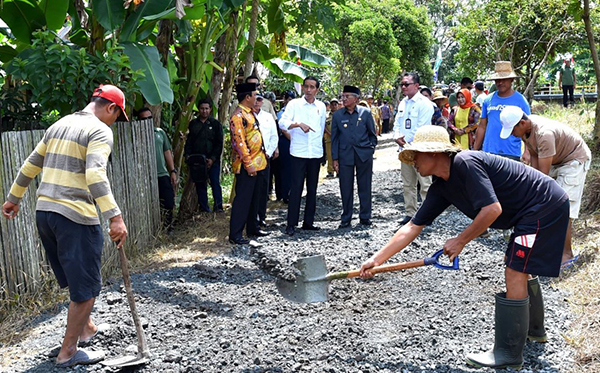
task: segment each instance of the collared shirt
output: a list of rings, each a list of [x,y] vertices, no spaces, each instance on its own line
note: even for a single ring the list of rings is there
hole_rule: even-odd
[[[313,103],[308,103],[304,97],[301,97],[290,101],[287,105],[279,123],[281,129],[289,131],[291,136],[290,155],[300,158],[321,158],[323,155],[323,146],[322,142],[326,119],[326,108],[323,102],[315,99]],[[313,130],[306,133],[299,127],[289,130],[289,127],[295,122],[301,122],[306,124]]]
[[[253,166],[257,172],[263,170],[267,167],[267,162],[260,130],[256,124],[256,120],[250,109],[240,104],[239,104],[232,115],[230,122],[231,139],[233,151],[233,161],[232,168],[235,175],[241,172],[242,163],[246,169]]]
[[[277,126],[273,117],[270,113],[262,109],[261,109],[259,113],[255,115],[257,119],[259,124],[259,128],[262,135],[265,151],[270,159],[277,148],[278,144],[278,137]]]
[[[417,92],[410,100],[407,96],[400,102],[395,120],[394,129],[394,140],[403,137],[408,144],[412,142],[417,129],[425,125],[431,125],[432,116],[435,112],[430,100],[423,96],[421,93]]]

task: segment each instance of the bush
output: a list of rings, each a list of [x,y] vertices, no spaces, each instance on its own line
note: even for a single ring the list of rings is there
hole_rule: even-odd
[[[58,118],[81,109],[86,106],[93,91],[99,84],[112,84],[117,85],[125,91],[128,99],[131,103],[139,90],[136,85],[136,80],[142,74],[131,70],[128,57],[123,53],[121,47],[109,47],[104,54],[89,55],[85,49],[66,44],[60,40],[55,39],[54,34],[48,31],[38,31],[33,33],[33,41],[31,47],[23,51],[6,66],[6,71],[15,83],[13,90],[20,92],[27,106],[34,108],[41,113],[42,124],[48,125]],[[19,113],[8,110],[4,115],[17,117]]]

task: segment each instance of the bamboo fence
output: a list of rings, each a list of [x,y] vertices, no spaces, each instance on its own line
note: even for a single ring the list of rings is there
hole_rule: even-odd
[[[128,229],[128,236],[124,246],[129,256],[138,255],[150,247],[161,225],[157,180],[156,157],[154,142],[154,128],[152,120],[124,123],[116,123],[111,127],[114,135],[114,144],[107,171],[113,193],[122,213]],[[21,295],[41,289],[48,276],[53,277],[51,270],[46,260],[44,250],[38,237],[35,221],[36,194],[39,183],[39,175],[32,182],[20,205],[19,215],[13,220],[0,219],[0,299]],[[0,189],[5,199],[22,164],[43,136],[44,130],[5,132],[1,134],[0,153]],[[108,235],[108,222],[101,219],[102,228],[105,234],[102,268],[103,275],[113,272],[119,265],[117,252]]]

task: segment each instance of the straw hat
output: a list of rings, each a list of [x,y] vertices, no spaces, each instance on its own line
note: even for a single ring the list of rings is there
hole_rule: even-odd
[[[433,94],[432,100],[434,101],[440,99],[448,100],[447,99],[447,98],[443,93],[441,90],[436,90]]]
[[[513,69],[510,61],[499,61],[495,63],[495,74],[489,77],[487,80],[507,79],[510,78],[520,78],[516,74]]]
[[[427,125],[419,128],[416,132],[413,142],[404,146],[403,150],[399,155],[399,160],[408,164],[413,165],[415,152],[440,153],[454,153],[459,152],[461,148],[452,144],[450,141],[448,133],[443,127],[432,125]]]

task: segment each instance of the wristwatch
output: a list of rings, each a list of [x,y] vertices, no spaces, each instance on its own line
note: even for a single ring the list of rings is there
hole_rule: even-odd
[[[178,171],[175,167],[174,169],[169,172],[172,173],[176,173],[177,175]]]

